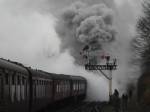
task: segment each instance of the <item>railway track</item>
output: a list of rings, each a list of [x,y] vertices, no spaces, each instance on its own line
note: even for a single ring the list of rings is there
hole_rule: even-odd
[[[50,112],[102,112],[102,108],[104,107],[106,103],[98,102],[81,102],[77,104],[71,104],[65,107],[54,111],[54,110]]]

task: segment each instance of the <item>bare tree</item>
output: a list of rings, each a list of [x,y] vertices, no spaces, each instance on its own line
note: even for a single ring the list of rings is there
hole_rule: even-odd
[[[137,34],[133,40],[132,43],[132,48],[134,49],[135,53],[136,56],[135,56],[133,60],[135,61],[133,62],[140,62],[141,64],[142,70],[143,68],[145,72],[146,69],[146,71],[150,69],[150,1],[146,0],[148,1],[145,0],[142,5],[143,7],[143,14],[139,19],[137,23],[137,27],[136,25],[137,30]]]

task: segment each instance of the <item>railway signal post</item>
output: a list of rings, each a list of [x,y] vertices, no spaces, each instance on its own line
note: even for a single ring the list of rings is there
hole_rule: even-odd
[[[106,55],[103,55],[103,60],[105,60],[105,63],[103,64],[96,64],[99,62],[97,62],[98,60],[93,61],[92,59],[91,61],[91,59],[94,54],[89,53],[91,52],[91,48],[90,50],[89,47],[85,47],[83,48],[88,48],[83,50],[85,50],[84,57],[86,57],[85,62],[86,62],[85,65],[85,70],[96,71],[100,72],[109,82],[109,97],[110,99],[108,100],[111,100],[112,92],[112,71],[117,69],[116,58],[115,58],[111,60],[109,59],[112,58],[108,55],[104,56]],[[106,74],[104,71],[108,71],[110,72]]]

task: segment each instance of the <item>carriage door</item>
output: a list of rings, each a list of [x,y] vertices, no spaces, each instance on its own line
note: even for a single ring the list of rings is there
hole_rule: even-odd
[[[3,80],[1,72],[0,75],[0,104],[3,98]]]

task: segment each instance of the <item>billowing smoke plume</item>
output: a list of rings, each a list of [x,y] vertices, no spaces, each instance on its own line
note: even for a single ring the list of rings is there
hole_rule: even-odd
[[[63,10],[63,11],[60,18],[57,23],[56,30],[61,38],[62,42],[62,50],[67,49],[65,48],[70,49],[70,52],[73,57],[74,57],[76,62],[81,62],[80,56],[79,54],[82,49],[85,45],[94,46],[98,47],[99,50],[101,50],[105,44],[111,43],[114,39],[115,41],[115,30],[113,27],[113,11],[104,4],[100,4],[89,6],[85,4],[80,2],[76,2],[69,7]]]

